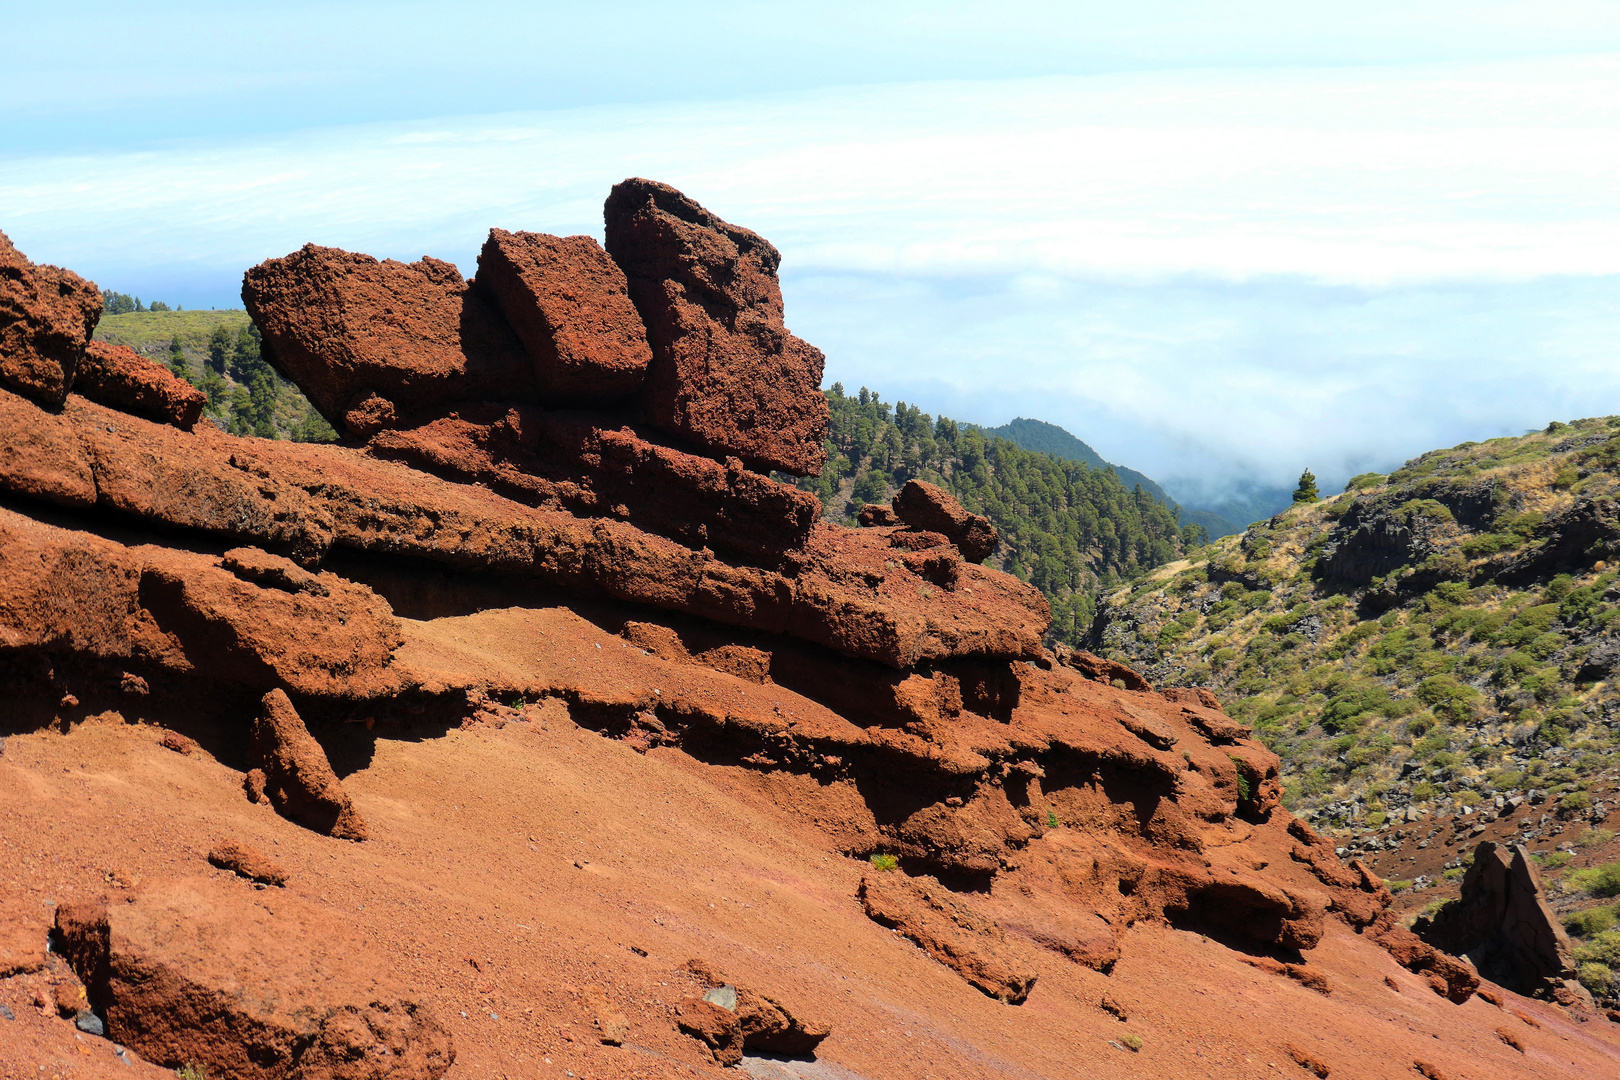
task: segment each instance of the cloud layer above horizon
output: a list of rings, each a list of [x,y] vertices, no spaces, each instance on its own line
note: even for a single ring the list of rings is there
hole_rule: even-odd
[[[489,226],[601,236],[600,204],[611,183],[633,174],[672,182],[727,218],[760,231],[781,248],[790,326],[828,352],[828,377],[991,425],[1024,414],[1064,425],[1111,459],[1156,476],[1212,486],[1236,477],[1281,484],[1307,465],[1330,482],[1441,445],[1511,433],[1552,420],[1620,411],[1620,55],[1348,68],[1237,68],[920,82],[791,91],[711,102],[645,102],[204,138],[126,150],[0,152],[0,225],[29,256],[74,267],[108,287],[195,306],[232,305],[243,268],[311,241],[405,259],[433,253],[474,271],[476,250]]]

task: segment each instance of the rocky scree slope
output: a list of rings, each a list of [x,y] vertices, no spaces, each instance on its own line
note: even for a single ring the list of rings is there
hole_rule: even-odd
[[[243,292],[272,361],[345,436],[341,446],[234,437],[183,412],[130,413],[119,373],[150,392],[159,373],[110,365],[77,393],[94,308],[62,333],[55,297],[97,294],[70,274],[12,258],[0,383],[0,674],[9,690],[0,755],[0,1063],[30,1072],[68,1047],[87,1076],[140,1062],[265,1078],[429,1077],[496,1074],[707,1075],[761,1053],[822,1057],[862,1076],[1064,1074],[1083,1040],[1119,1075],[1248,1075],[1256,1053],[1318,1071],[1537,1074],[1477,1035],[1499,1019],[1471,968],[1393,925],[1383,883],[1281,807],[1277,760],[1205,690],[1154,690],[1129,667],[1043,644],[1049,610],[1036,589],[972,559],[995,549],[995,531],[939,488],[914,480],[855,529],[819,521],[816,499],[757,470],[820,467],[819,355],[784,329],[775,250],[660,183],[629,179],[607,199],[607,260],[590,240],[495,232],[501,285],[464,281],[448,263],[396,263],[312,245],[248,271]],[[1620,1054],[1608,1027],[1532,1004],[1566,1042],[1556,1072],[1579,1075]],[[1206,1006],[1238,979],[1266,1024],[1235,1032]],[[1361,1033],[1393,1008],[1407,1026],[1370,1046]],[[642,350],[625,298],[648,331]]]
[[[1111,596],[1094,631],[1094,647],[1168,682],[1210,686],[1282,757],[1290,804],[1315,822],[1342,831],[1353,848],[1376,849],[1370,838],[1435,814],[1533,844],[1591,847],[1606,842],[1603,822],[1614,812],[1620,699],[1612,680],[1620,659],[1620,594],[1613,565],[1620,538],[1614,519],[1620,420],[1605,418],[1550,425],[1545,432],[1432,452],[1388,476],[1361,476],[1338,498],[1294,508]]]

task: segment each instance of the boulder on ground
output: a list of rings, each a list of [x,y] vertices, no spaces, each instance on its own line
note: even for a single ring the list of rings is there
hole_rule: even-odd
[[[973,562],[980,562],[996,551],[999,543],[997,532],[986,517],[969,513],[954,496],[933,484],[910,479],[893,499],[893,509],[899,520],[914,529],[943,535],[961,551],[963,557]]]
[[[320,744],[312,737],[284,692],[278,689],[266,694],[252,729],[249,753],[250,766],[264,774],[264,790],[279,813],[312,829],[340,839],[363,840],[369,835],[365,823],[345,793]]]
[[[209,851],[207,858],[211,864],[221,869],[227,870],[255,883],[276,886],[285,886],[288,875],[269,857],[255,848],[232,841],[224,841]]]
[[[111,407],[189,431],[199,418],[207,402],[206,395],[175,375],[167,368],[124,346],[93,340],[87,345],[73,384],[76,393]]]
[[[829,407],[819,387],[825,361],[820,351],[788,332],[784,324],[777,249],[755,233],[727,223],[672,187],[649,180],[631,178],[615,186],[605,203],[606,249],[627,275],[630,294],[645,324],[653,356],[641,396],[653,425],[718,454],[738,456],[752,468],[811,475],[822,468]]]
[[[278,895],[272,910],[254,900],[258,894],[223,879],[190,878],[139,891],[113,905],[85,900],[59,906],[55,922],[61,951],[87,986],[91,1008],[105,1020],[107,1037],[135,1049],[144,1059],[173,1068],[186,1064],[242,1080],[438,1080],[456,1058],[451,1037],[415,994],[395,984],[346,925],[291,895]]]
[[[745,986],[732,984],[701,960],[691,960],[684,966],[705,986],[705,994],[687,998],[677,1005],[679,1029],[706,1044],[720,1065],[736,1065],[745,1051],[793,1057],[812,1056],[821,1042],[831,1033],[831,1025],[824,1020],[807,1018],[802,1006],[785,1004],[782,999]]]
[[[476,287],[493,299],[527,349],[532,360],[536,390],[542,401],[562,403],[601,402],[626,396],[641,387],[651,355],[642,320],[630,298],[624,273],[591,236],[567,237],[492,229],[479,257]]]
[[[0,381],[43,403],[60,406],[71,387],[88,342],[103,310],[98,287],[71,272],[54,266],[33,264],[0,232]]]
[[[1469,955],[1485,978],[1516,992],[1559,1000],[1572,997],[1590,1005],[1590,998],[1577,981],[1571,943],[1547,902],[1538,875],[1523,845],[1503,846],[1486,840],[1475,849],[1473,862],[1464,876],[1460,895],[1433,915],[1414,924],[1413,931],[1427,943],[1454,955]]]
[[[534,391],[531,367],[519,341],[501,317],[465,282],[454,265],[428,256],[411,265],[309,244],[298,251],[249,269],[244,277],[243,300],[264,337],[266,358],[297,384],[326,419],[341,430],[350,430],[346,416],[352,411],[363,428],[459,399],[530,400]]]

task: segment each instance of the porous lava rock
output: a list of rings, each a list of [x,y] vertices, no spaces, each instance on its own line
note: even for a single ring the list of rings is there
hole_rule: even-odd
[[[893,498],[893,510],[898,520],[917,530],[941,534],[961,551],[963,557],[973,562],[980,562],[996,551],[999,543],[995,529],[986,517],[969,513],[954,496],[933,484],[913,479],[908,481]]]
[[[60,405],[71,387],[88,341],[103,311],[100,292],[95,285],[69,271],[54,266],[34,264],[18,251],[5,234],[0,232],[0,381],[33,399],[49,405]]]
[[[146,1059],[173,1068],[188,1064],[215,1075],[254,1080],[438,1080],[456,1060],[452,1038],[417,996],[394,983],[346,925],[293,896],[278,895],[273,911],[253,901],[254,892],[237,882],[182,878],[140,890],[117,902],[77,901],[60,905],[55,916],[59,948],[86,985],[91,1006],[105,1020],[108,1037],[137,1050]]]
[[[207,858],[211,864],[255,883],[273,886],[285,886],[288,875],[270,858],[258,849],[233,841],[225,841],[214,846],[209,852]]]
[[[92,340],[86,347],[73,383],[73,390],[87,398],[117,409],[188,430],[196,423],[207,403],[206,395],[175,375],[168,369],[125,346]]]
[[[1539,877],[1524,845],[1507,846],[1484,840],[1475,849],[1473,860],[1464,876],[1459,897],[1412,926],[1415,933],[1426,942],[1456,956],[1468,956],[1484,977],[1515,992],[1590,1005],[1590,997],[1577,981],[1570,940],[1547,902]]]
[[[672,187],[638,177],[616,184],[605,203],[606,249],[627,276],[630,295],[644,321],[653,356],[641,396],[651,423],[713,453],[739,457],[752,468],[811,476],[822,468],[829,407],[819,387],[825,362],[820,351],[788,332],[784,324],[777,249],[757,234],[724,221]]]
[[[556,403],[602,402],[624,397],[642,386],[651,356],[643,323],[629,295],[624,273],[591,236],[563,236],[492,229],[480,253],[475,286],[490,296],[520,338],[533,361],[534,384],[541,401]]]
[[[639,528],[674,538],[695,549],[707,548],[752,559],[767,558],[801,547],[822,510],[816,496],[745,468],[735,457],[724,463],[667,446],[610,417],[594,413],[545,411],[525,406],[470,403],[423,425],[378,433],[366,448],[375,457],[406,462],[435,474],[478,483],[526,505],[567,510],[582,516],[606,516],[624,520]]]
[[[705,1043],[720,1065],[736,1065],[745,1052],[800,1058],[813,1056],[819,1044],[831,1034],[832,1026],[824,1020],[807,1017],[804,1007],[797,1004],[785,1004],[783,998],[732,982],[701,960],[690,960],[684,969],[696,977],[706,991],[700,996],[694,995],[677,1004],[680,1030]]]
[[[266,358],[304,391],[313,405],[339,430],[349,430],[347,414],[356,409],[356,423],[363,428],[386,422],[390,412],[401,416],[457,399],[533,400],[534,387],[531,365],[519,341],[498,313],[464,280],[453,264],[429,257],[410,264],[309,244],[296,252],[251,268],[244,276],[242,297],[267,346]]]
[[[333,770],[321,745],[312,737],[285,693],[278,689],[265,694],[252,729],[248,757],[251,767],[263,775],[263,791],[281,814],[312,829],[339,839],[364,840],[369,836],[365,822],[351,802]]]

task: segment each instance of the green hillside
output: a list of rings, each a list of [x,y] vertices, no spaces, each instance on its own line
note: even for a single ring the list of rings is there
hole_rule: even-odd
[[[330,441],[337,436],[295,385],[279,376],[260,356],[259,334],[244,310],[152,311],[104,313],[93,335],[96,339],[124,345],[166,366],[210,397],[204,416],[234,434],[308,441]]]
[[[1151,496],[1171,506],[1176,505],[1158,484],[1140,472],[1107,462],[1090,446],[1063,428],[1040,420],[1019,418],[998,427],[983,429],[987,435],[1004,438],[1027,450],[1045,454],[1059,459],[1083,462],[1094,469],[1112,470],[1127,488],[1139,486]]]
[[[1501,795],[1549,791],[1562,813],[1581,813],[1593,778],[1611,769],[1620,735],[1620,592],[1615,561],[1620,552],[1620,417],[1551,424],[1546,431],[1427,453],[1389,476],[1363,475],[1335,499],[1293,507],[1107,596],[1089,642],[1095,650],[1130,663],[1158,684],[1209,686],[1283,758],[1289,803],[1322,824],[1373,827],[1397,813],[1461,809]]]
[[[852,397],[837,383],[827,392],[831,411],[827,464],[820,476],[795,481],[821,498],[827,518],[852,523],[862,503],[887,501],[910,478],[933,481],[956,495],[971,511],[988,515],[1002,537],[1002,550],[990,561],[1041,589],[1053,607],[1053,637],[1072,643],[1082,638],[1091,622],[1099,589],[1112,588],[1181,553],[1185,541],[1172,507],[1138,487],[1127,488],[1113,470],[1030,451],[976,427],[930,416],[902,402],[892,408],[864,387]],[[1200,539],[1203,534],[1194,530],[1187,539]]]

